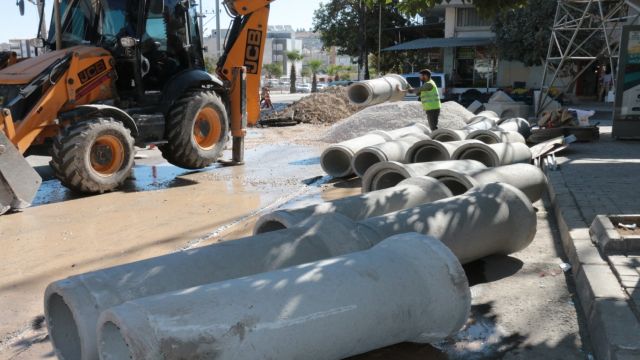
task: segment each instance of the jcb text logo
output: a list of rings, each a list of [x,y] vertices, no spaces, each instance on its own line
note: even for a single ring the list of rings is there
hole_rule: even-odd
[[[262,31],[250,29],[247,34],[247,44],[245,54],[244,66],[247,68],[247,72],[251,74],[257,74],[259,70],[259,63],[262,39]]]
[[[104,60],[100,60],[77,74],[80,80],[81,84],[84,84],[99,75],[107,69],[106,64]]]

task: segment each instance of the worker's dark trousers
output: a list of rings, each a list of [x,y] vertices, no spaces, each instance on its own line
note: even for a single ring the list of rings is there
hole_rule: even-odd
[[[428,119],[429,125],[432,131],[436,130],[438,125],[438,121],[440,112],[440,109],[436,109],[434,110],[426,110],[426,114]]]

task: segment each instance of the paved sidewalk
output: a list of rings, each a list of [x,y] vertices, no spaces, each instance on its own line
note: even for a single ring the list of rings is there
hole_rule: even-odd
[[[572,265],[578,293],[592,340],[597,359],[640,359],[640,254],[616,254],[610,257],[600,253],[593,243],[589,229],[596,215],[631,214],[640,214],[640,141],[614,141],[611,137],[611,126],[602,126],[600,142],[573,144],[558,159],[559,167],[557,171],[548,171],[550,191],[562,237],[565,252]]]

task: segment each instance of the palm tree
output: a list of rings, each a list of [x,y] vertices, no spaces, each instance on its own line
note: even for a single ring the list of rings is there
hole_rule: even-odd
[[[313,75],[312,86],[312,92],[317,92],[317,74],[323,65],[323,61],[315,59],[314,60],[310,60],[307,64],[309,68],[310,68]]]
[[[296,50],[292,51],[287,51],[286,55],[288,59],[291,63],[290,87],[290,93],[295,93],[297,92],[296,83],[296,69],[295,67],[296,61],[299,61],[303,59],[303,56]]]

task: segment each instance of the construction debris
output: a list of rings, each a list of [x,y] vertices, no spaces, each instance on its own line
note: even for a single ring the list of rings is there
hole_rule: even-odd
[[[295,102],[283,110],[269,113],[265,113],[259,123],[264,125],[289,123],[292,124],[300,123],[323,124],[332,124],[348,117],[362,108],[350,103],[347,97],[347,89],[343,87],[336,87],[334,88],[328,88],[325,92],[314,93]]]

